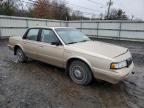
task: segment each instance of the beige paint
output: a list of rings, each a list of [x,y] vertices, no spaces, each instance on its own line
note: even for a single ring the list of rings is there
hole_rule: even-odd
[[[120,62],[127,59],[131,57],[131,55],[127,48],[125,48],[118,46],[102,42],[96,41],[92,41],[82,42],[74,44],[65,45],[58,35],[57,35],[63,45],[57,46],[46,43],[33,41],[28,40],[24,40],[20,37],[10,37],[9,42],[9,47],[13,48],[12,49],[16,46],[14,45],[19,45],[27,56],[31,58],[45,62],[50,64],[55,65],[59,67],[66,68],[67,61],[72,58],[77,58],[82,60],[87,63],[90,67],[95,78],[101,79],[107,81],[111,83],[116,83],[123,79],[127,78],[127,76],[129,76],[133,70],[134,66],[133,63],[127,68],[120,69],[118,70],[114,70],[110,69],[110,64],[113,62]],[[55,29],[55,27],[51,27],[54,31],[57,34],[54,29]]]

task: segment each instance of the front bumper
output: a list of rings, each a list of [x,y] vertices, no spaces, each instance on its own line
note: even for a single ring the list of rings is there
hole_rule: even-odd
[[[127,78],[133,74],[134,74],[134,65],[132,61],[132,64],[127,68],[125,68],[117,70],[112,70],[112,69],[108,71],[95,68],[92,68],[93,73],[95,78],[97,78],[111,83],[115,84],[122,80]]]

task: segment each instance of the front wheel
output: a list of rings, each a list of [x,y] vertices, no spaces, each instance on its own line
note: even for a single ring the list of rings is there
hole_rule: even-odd
[[[16,51],[16,56],[17,62],[18,62],[22,63],[27,61],[27,58],[22,50],[23,49],[18,48]]]
[[[92,73],[90,69],[87,64],[81,61],[77,60],[78,61],[74,61],[70,64],[69,69],[69,74],[71,78],[74,82],[78,84],[85,85],[89,84],[92,80]]]

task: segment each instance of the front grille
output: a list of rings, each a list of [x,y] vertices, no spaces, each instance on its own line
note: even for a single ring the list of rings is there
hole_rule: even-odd
[[[127,62],[127,63],[128,68],[132,63],[133,62],[132,58],[130,58],[126,60]]]

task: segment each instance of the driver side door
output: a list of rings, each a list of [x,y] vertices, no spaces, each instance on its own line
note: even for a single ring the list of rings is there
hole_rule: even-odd
[[[39,44],[38,49],[39,60],[50,64],[55,65],[59,67],[63,67],[64,65],[64,59],[63,61],[64,55],[64,48],[60,41],[52,29],[41,29],[41,33],[40,37],[41,37]],[[59,45],[53,44],[54,43],[59,43]]]

